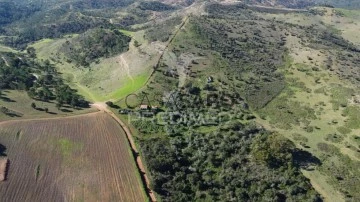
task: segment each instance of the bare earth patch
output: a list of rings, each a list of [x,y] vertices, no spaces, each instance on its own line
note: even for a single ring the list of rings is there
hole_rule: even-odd
[[[132,201],[137,202],[146,201],[146,195],[127,140],[124,132],[117,122],[104,112],[96,112],[89,114],[75,117],[46,120],[12,121],[0,123],[0,137],[2,142],[7,148],[7,155],[12,162],[6,180],[0,184],[1,201]],[[21,136],[16,135],[21,131]]]
[[[6,175],[7,169],[8,159],[3,157],[1,157],[0,160],[0,182],[4,181],[6,179]]]

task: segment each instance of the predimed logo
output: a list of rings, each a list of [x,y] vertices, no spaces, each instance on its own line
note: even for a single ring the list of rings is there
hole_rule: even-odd
[[[241,97],[237,94],[230,95],[225,93],[209,93],[205,95],[193,94],[181,91],[174,91],[167,93],[150,95],[146,93],[136,94],[130,94],[126,97],[125,102],[128,109],[119,110],[121,114],[129,114],[128,118],[129,122],[143,119],[152,120],[152,121],[162,125],[175,124],[182,124],[186,125],[190,122],[194,123],[195,122],[201,125],[215,125],[220,122],[232,119],[233,114],[224,112],[220,113],[215,111],[199,110],[197,109],[205,109],[211,107],[215,108],[219,107],[231,109],[238,108],[247,110],[248,106]],[[187,100],[183,98],[187,96]]]

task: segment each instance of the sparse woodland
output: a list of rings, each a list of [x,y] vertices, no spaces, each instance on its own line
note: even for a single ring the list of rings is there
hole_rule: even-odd
[[[31,98],[41,100],[45,102],[56,101],[58,108],[60,108],[64,105],[69,105],[73,107],[88,107],[89,103],[81,96],[77,94],[77,92],[69,87],[63,80],[53,65],[48,61],[39,62],[29,55],[12,53],[1,53],[2,60],[0,60],[0,90],[26,90]],[[31,48],[27,50],[31,54],[32,50]]]

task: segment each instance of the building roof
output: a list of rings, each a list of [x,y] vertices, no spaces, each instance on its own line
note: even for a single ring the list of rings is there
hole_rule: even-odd
[[[148,109],[148,105],[140,105],[140,109]]]

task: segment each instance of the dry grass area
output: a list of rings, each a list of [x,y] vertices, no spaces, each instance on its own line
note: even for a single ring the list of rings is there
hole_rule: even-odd
[[[6,181],[0,184],[1,201],[133,201],[139,202],[147,200],[145,192],[124,132],[118,124],[110,116],[103,112],[98,112],[69,118],[41,120],[0,122],[0,137],[2,144],[6,147],[7,155],[11,162]]]

